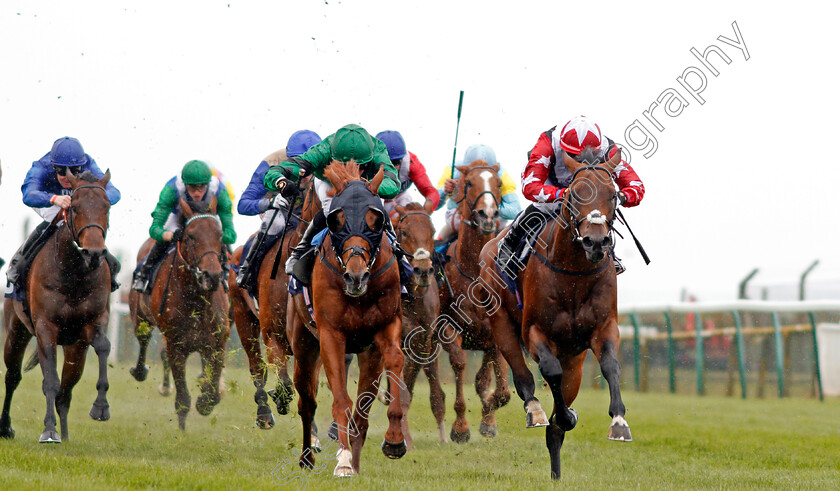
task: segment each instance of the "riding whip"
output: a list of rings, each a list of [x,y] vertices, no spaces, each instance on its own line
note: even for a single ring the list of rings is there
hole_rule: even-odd
[[[634,241],[646,264],[646,265],[650,264],[650,260],[639,240],[636,237],[622,213],[620,209],[616,208],[615,212],[616,211],[622,223],[626,226]]]
[[[455,143],[453,147],[453,157],[451,167],[451,174],[450,178],[454,178],[454,172],[455,162],[457,150],[457,143],[460,121],[464,92],[462,89],[460,93],[458,110],[457,115],[456,134],[455,139]]]

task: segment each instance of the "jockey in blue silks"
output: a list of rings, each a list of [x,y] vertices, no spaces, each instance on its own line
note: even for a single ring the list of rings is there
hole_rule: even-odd
[[[44,219],[35,229],[10,261],[7,277],[9,285],[21,287],[30,264],[43,245],[57,229],[61,221],[52,226],[51,222],[61,210],[70,208],[72,187],[66,176],[68,172],[77,177],[87,170],[99,180],[104,176],[92,157],[85,153],[79,140],[67,136],[55,141],[50,152],[32,164],[21,187],[24,204],[30,207]],[[116,277],[120,269],[119,261],[106,249],[105,258],[111,271],[111,287],[114,292],[119,286]],[[106,194],[112,206],[122,198],[119,190],[109,181],[106,185]]]

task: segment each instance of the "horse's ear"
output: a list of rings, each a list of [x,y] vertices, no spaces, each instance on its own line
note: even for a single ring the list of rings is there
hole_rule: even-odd
[[[72,172],[67,172],[65,175],[70,184],[72,188],[76,188],[78,186],[79,182],[78,183],[78,178],[71,173]]]
[[[218,201],[216,196],[214,195],[211,200],[209,206],[209,213],[214,215],[217,214],[217,205]]]
[[[384,178],[384,166],[380,166],[380,167],[375,176],[367,183],[367,187],[370,192],[375,195],[378,194],[378,190]]]
[[[500,169],[500,165],[497,163],[491,166],[494,170],[494,171],[498,173]]]
[[[332,184],[332,189],[328,191],[328,196],[334,196],[341,193],[345,186],[345,182],[340,177],[337,171],[338,166],[343,165],[336,160],[332,160],[328,166],[324,169],[324,177]]]
[[[617,147],[615,153],[606,163],[605,161],[605,165],[610,172],[610,175],[614,173],[615,169],[620,163],[622,159],[621,149]]]
[[[405,215],[407,211],[405,207],[401,206],[396,206],[395,209],[400,216]]]
[[[395,214],[390,216],[390,218],[392,225],[395,229],[399,226],[400,216],[400,214]]]
[[[569,171],[573,173],[585,164],[578,162],[569,156],[568,152],[563,151],[562,154],[563,162]]]
[[[461,174],[461,176],[464,176],[466,174],[470,167],[469,165],[462,165],[460,166],[455,166],[455,167]]]
[[[111,178],[110,169],[107,169],[103,177],[97,183],[103,187],[107,185]]]
[[[427,199],[424,204],[423,208],[426,213],[430,215],[433,213],[435,206],[432,200]]]
[[[193,215],[193,212],[188,203],[182,198],[180,198],[179,201],[180,207],[182,211],[184,217],[188,219],[189,218]]]

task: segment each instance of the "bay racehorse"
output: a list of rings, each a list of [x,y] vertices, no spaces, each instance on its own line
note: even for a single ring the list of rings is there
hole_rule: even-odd
[[[334,199],[327,219],[329,233],[320,247],[311,282],[315,326],[309,325],[294,298],[289,299],[290,308],[287,325],[288,336],[295,356],[294,383],[299,395],[299,412],[303,425],[303,446],[300,462],[301,467],[313,468],[315,460],[309,448],[312,422],[317,405],[316,400],[320,367],[322,361],[333,397],[332,416],[338,427],[338,450],[334,476],[352,476],[360,471],[361,451],[367,435],[369,412],[378,392],[378,381],[383,371],[397,385],[404,386],[401,378],[404,356],[400,348],[401,326],[401,300],[399,270],[390,243],[382,240],[385,216],[381,200],[376,194],[384,174],[381,168],[370,182],[361,181],[359,166],[352,161],[346,164],[333,161],[323,173],[333,186]],[[406,453],[406,446],[401,428],[402,406],[400,390],[394,390],[387,412],[389,423],[382,446],[383,453],[390,458],[400,458]],[[358,353],[360,373],[355,411],[351,416],[352,401],[347,390],[345,367],[345,353]]]
[[[457,167],[461,174],[453,199],[458,203],[458,211],[462,217],[457,240],[446,250],[449,260],[445,266],[445,272],[448,283],[440,289],[442,316],[446,321],[436,328],[440,331],[437,335],[443,347],[449,354],[450,362],[455,373],[456,391],[455,410],[457,414],[450,433],[451,440],[460,443],[468,441],[470,437],[469,426],[465,416],[466,405],[463,392],[463,379],[466,366],[466,355],[464,350],[479,350],[484,352],[480,368],[476,376],[475,387],[482,404],[482,418],[479,432],[486,437],[494,437],[497,433],[495,410],[505,405],[510,399],[507,377],[507,363],[497,350],[489,327],[486,323],[486,305],[476,299],[479,273],[483,266],[478,262],[481,248],[498,232],[499,206],[501,199],[501,180],[498,175],[499,164],[490,165],[482,160],[476,160],[467,165]],[[492,374],[496,379],[496,390],[492,393],[489,388]]]
[[[412,256],[411,262],[413,273],[407,286],[408,294],[402,303],[403,318],[402,333],[403,347],[407,354],[403,369],[403,377],[406,388],[403,392],[403,430],[409,450],[413,447],[407,420],[408,410],[413,398],[413,389],[420,370],[424,371],[428,380],[430,389],[430,405],[438,427],[438,438],[440,443],[446,443],[445,424],[445,395],[441,386],[437,359],[441,349],[438,345],[432,327],[440,312],[440,302],[438,286],[435,280],[432,259],[435,229],[430,216],[433,210],[432,202],[427,201],[425,205],[414,203],[396,207],[397,215],[392,219],[397,238],[405,251]],[[395,385],[390,385],[388,390],[394,389]]]
[[[142,332],[137,326],[144,326],[148,334],[156,325],[162,332],[166,347],[166,356],[174,380],[176,392],[175,404],[179,426],[183,431],[191,402],[186,380],[185,365],[187,356],[194,351],[200,354],[206,377],[201,379],[201,392],[196,402],[196,410],[202,415],[208,416],[220,399],[219,383],[224,362],[225,349],[229,333],[229,298],[221,283],[222,261],[229,260],[222,244],[222,228],[216,213],[215,196],[208,205],[196,202],[191,205],[180,199],[182,238],[162,261],[150,295],[132,290],[129,295],[130,311],[137,333]],[[145,345],[141,340],[141,356],[145,356]],[[143,366],[138,358],[137,368]]]
[[[550,456],[552,477],[560,479],[560,450],[567,432],[577,424],[577,414],[569,407],[578,395],[587,348],[591,349],[598,360],[610,392],[609,414],[613,418],[608,434],[609,439],[623,441],[632,440],[619,387],[620,366],[618,361],[619,335],[617,320],[616,274],[611,254],[613,245],[612,226],[618,197],[611,177],[621,158],[619,151],[610,161],[596,165],[581,164],[563,153],[563,162],[574,175],[558,212],[549,217],[533,248],[531,257],[524,270],[517,271],[516,280],[523,307],[519,310],[515,296],[506,289],[493,264],[502,235],[486,244],[480,258],[492,267],[482,269],[481,277],[487,301],[494,305],[488,309],[490,322],[498,347],[512,367],[516,392],[525,403],[526,427],[546,426],[546,443]],[[522,345],[535,361],[554,398],[554,408],[549,420],[534,395],[534,379],[525,362]]]
[[[99,377],[96,385],[98,394],[89,414],[94,420],[105,421],[111,418],[106,393],[109,387],[107,376],[107,360],[110,350],[110,343],[106,336],[109,315],[110,269],[103,259],[106,252],[105,237],[108,229],[110,202],[104,190],[111,176],[109,170],[99,181],[87,171],[77,178],[68,172],[67,177],[71,185],[71,206],[58,215],[55,221],[65,218],[58,229],[34,258],[26,283],[27,312],[23,303],[7,298],[4,305],[6,392],[0,424],[0,437],[14,438],[10,415],[12,396],[21,378],[21,366],[25,348],[32,336],[36,337],[38,359],[43,375],[43,391],[46,397],[45,429],[38,441],[42,443],[58,443],[68,439],[68,414],[73,388],[82,376],[88,346],[93,345],[99,361]],[[60,383],[57,368],[57,345],[63,346],[64,362]],[[55,412],[57,410],[61,425],[61,436],[57,433]]]

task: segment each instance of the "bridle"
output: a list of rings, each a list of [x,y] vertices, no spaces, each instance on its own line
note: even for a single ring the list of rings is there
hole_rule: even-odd
[[[80,236],[85,229],[90,228],[98,228],[103,233],[103,240],[107,234],[106,228],[96,223],[90,223],[82,227],[78,230],[75,229],[73,217],[76,212],[75,206],[70,206],[64,213],[71,235],[72,240],[74,247],[79,251],[84,250],[79,241]],[[78,190],[88,188],[102,190],[106,195],[107,200],[107,192],[103,186],[95,184],[91,184],[89,185],[83,185],[73,189],[70,195],[72,200],[73,196]]]
[[[210,250],[206,251],[199,256],[196,265],[192,265],[183,255],[181,251],[182,237],[176,244],[177,255],[184,264],[187,270],[191,272],[195,276],[196,280],[199,280],[204,271],[198,266],[206,255],[214,254],[218,256],[221,265],[223,265],[226,259],[225,255],[223,251],[216,251]],[[212,219],[221,224],[220,218],[216,215],[210,214],[200,214],[193,216],[186,221],[183,228],[185,232],[190,224],[199,219]]]
[[[476,223],[475,216],[476,212],[475,207],[478,201],[483,195],[488,194],[492,197],[497,209],[499,208],[499,202],[491,190],[484,190],[474,199],[470,205],[470,218],[468,219],[462,217],[460,221],[474,228],[478,228],[478,224]],[[472,171],[481,169],[490,170],[494,172],[497,172],[495,168],[491,166],[477,166],[466,171],[462,176],[464,178],[465,184],[463,192],[463,197],[459,200],[454,201],[459,204],[467,198],[467,190],[473,185],[472,182],[467,179],[467,175]]]
[[[432,230],[434,230],[434,225],[429,214],[424,211],[410,211],[400,216],[395,231],[401,234],[403,231],[401,227],[404,220],[408,217],[414,215],[420,215],[426,217],[432,227]],[[420,257],[419,253],[415,250],[416,257],[419,260],[426,259],[426,257]],[[415,256],[413,255],[408,255],[409,258],[413,259]],[[431,252],[430,250],[428,259],[431,259]],[[428,286],[428,284],[421,284],[422,287]],[[397,239],[399,240],[399,236]]]
[[[579,218],[573,214],[574,208],[571,202],[573,199],[579,203],[584,201],[577,198],[572,190],[572,185],[579,173],[585,170],[599,170],[607,173],[608,177],[612,180],[612,176],[610,170],[599,165],[586,165],[577,169],[573,174],[563,201],[561,207],[560,217],[565,221],[563,210],[568,210],[569,222],[572,233],[572,242],[582,242],[583,238],[580,233],[579,228],[585,221],[594,224],[605,224],[612,243],[611,249],[615,242],[613,223],[615,219],[618,200],[617,193],[611,198],[612,206],[612,215],[608,218],[602,214],[599,210],[594,210],[583,217]]]

